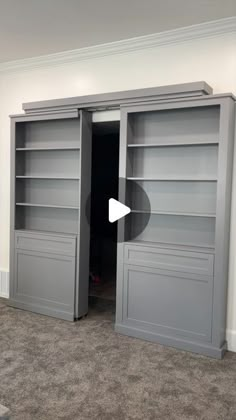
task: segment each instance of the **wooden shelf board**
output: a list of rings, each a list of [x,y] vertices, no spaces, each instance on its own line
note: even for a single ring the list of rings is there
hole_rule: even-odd
[[[80,147],[41,147],[33,148],[27,147],[25,148],[16,148],[16,151],[49,151],[61,151],[80,150]]]
[[[27,203],[17,202],[16,205],[17,206],[33,207],[46,208],[64,209],[79,210],[79,207],[73,206],[65,206],[59,205],[43,204],[31,203]]]
[[[19,179],[47,179],[64,180],[77,180],[81,179],[79,177],[75,177],[69,176],[68,177],[62,176],[54,176],[36,175],[16,175],[16,178]]]
[[[215,218],[216,216],[216,214],[204,213],[200,213],[182,212],[164,211],[155,211],[149,210],[151,211],[145,210],[133,210],[130,212],[137,214],[144,214],[149,213],[152,215],[164,215],[183,216],[196,217]]]
[[[126,177],[127,180],[136,181],[177,181],[196,182],[217,182],[217,178],[213,177],[184,177],[178,176],[174,177],[175,176],[171,177]]]
[[[126,146],[129,148],[146,148],[165,147],[179,147],[184,146],[189,147],[198,145],[202,146],[206,145],[212,145],[216,144],[216,146],[219,142],[219,140],[211,141],[203,141],[199,140],[198,142],[197,140],[192,142],[187,143],[183,141],[181,142],[171,142],[165,141],[167,142],[153,143],[131,143]]]

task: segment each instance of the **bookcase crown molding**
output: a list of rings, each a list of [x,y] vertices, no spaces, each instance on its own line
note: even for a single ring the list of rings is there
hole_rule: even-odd
[[[190,26],[148,35],[113,42],[57,53],[2,63],[0,63],[0,73],[23,71],[44,67],[51,67],[59,65],[63,65],[91,59],[100,58],[111,55],[118,54],[123,54],[151,48],[161,47],[161,46],[177,44],[197,39],[204,38],[215,37],[231,33],[236,34],[236,16]]]

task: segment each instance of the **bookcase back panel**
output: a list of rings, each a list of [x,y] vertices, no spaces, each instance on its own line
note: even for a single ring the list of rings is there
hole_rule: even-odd
[[[17,179],[16,184],[16,202],[25,203],[66,206],[79,206],[79,180],[68,180],[38,179]]]
[[[16,175],[21,176],[55,176],[68,177],[70,176],[75,177],[79,177],[80,167],[80,151],[68,150],[64,151],[39,151],[19,152],[17,153],[16,168]]]
[[[170,243],[177,244],[201,246],[214,247],[215,235],[215,218],[168,215],[151,215],[148,223],[145,227],[146,221],[145,215],[141,214],[133,214],[130,218],[130,233],[132,238],[136,238],[136,240],[143,241]],[[139,226],[144,226],[143,231]],[[137,231],[139,234],[135,235]]]
[[[204,107],[185,109],[158,111],[135,113],[130,117],[131,133],[131,138],[129,139],[129,143],[146,144],[162,144],[166,142],[176,143],[176,144],[184,142],[189,143],[198,141],[205,142],[215,142],[219,141],[219,118],[220,110],[219,106],[213,106],[208,108]]]
[[[127,197],[130,198],[129,203],[132,210],[146,210],[146,195],[150,202],[151,211],[183,212],[190,213],[202,214],[206,213],[215,215],[216,211],[216,204],[217,182],[197,182],[159,181],[138,181],[136,182],[128,181],[127,186]],[[143,193],[144,190],[146,194]]]
[[[21,229],[41,231],[78,234],[78,210],[70,209],[44,208],[32,207],[16,207],[16,229]]]
[[[66,120],[66,119],[59,120],[39,121],[21,123],[17,123],[16,132],[16,147],[19,148],[28,147],[32,148],[43,147],[80,147],[80,140],[79,136],[80,132],[80,122],[78,118]]]
[[[150,148],[145,148],[129,149],[128,153],[127,172],[127,176],[136,177],[158,177],[162,178],[169,177],[194,177],[194,176],[203,178],[212,177],[217,178],[218,145],[195,145],[193,146],[182,146]]]

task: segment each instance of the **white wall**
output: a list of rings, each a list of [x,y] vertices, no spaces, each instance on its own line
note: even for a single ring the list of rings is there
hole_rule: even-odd
[[[148,48],[142,50],[89,59],[68,64],[47,67],[31,70],[20,70],[9,73],[0,73],[0,209],[0,270],[8,270],[9,264],[9,205],[10,141],[9,120],[8,115],[21,112],[21,106],[22,102],[115,91],[205,80],[213,87],[215,93],[230,92],[236,93],[236,34],[225,34],[210,38],[195,39],[177,44]],[[236,349],[236,270],[234,255],[236,251],[236,171],[235,171],[233,187],[233,201],[231,239],[230,273],[228,307],[228,336],[230,347]]]

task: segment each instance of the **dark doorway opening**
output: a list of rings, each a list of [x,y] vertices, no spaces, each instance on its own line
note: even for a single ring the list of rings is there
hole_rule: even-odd
[[[110,223],[108,219],[108,200],[111,198],[118,199],[119,161],[119,122],[113,122],[97,123],[93,124],[92,151],[91,201],[90,238],[90,270],[89,293],[89,306],[100,310],[104,307],[105,311],[109,307],[115,313],[116,287],[116,270],[117,248],[117,223]]]

